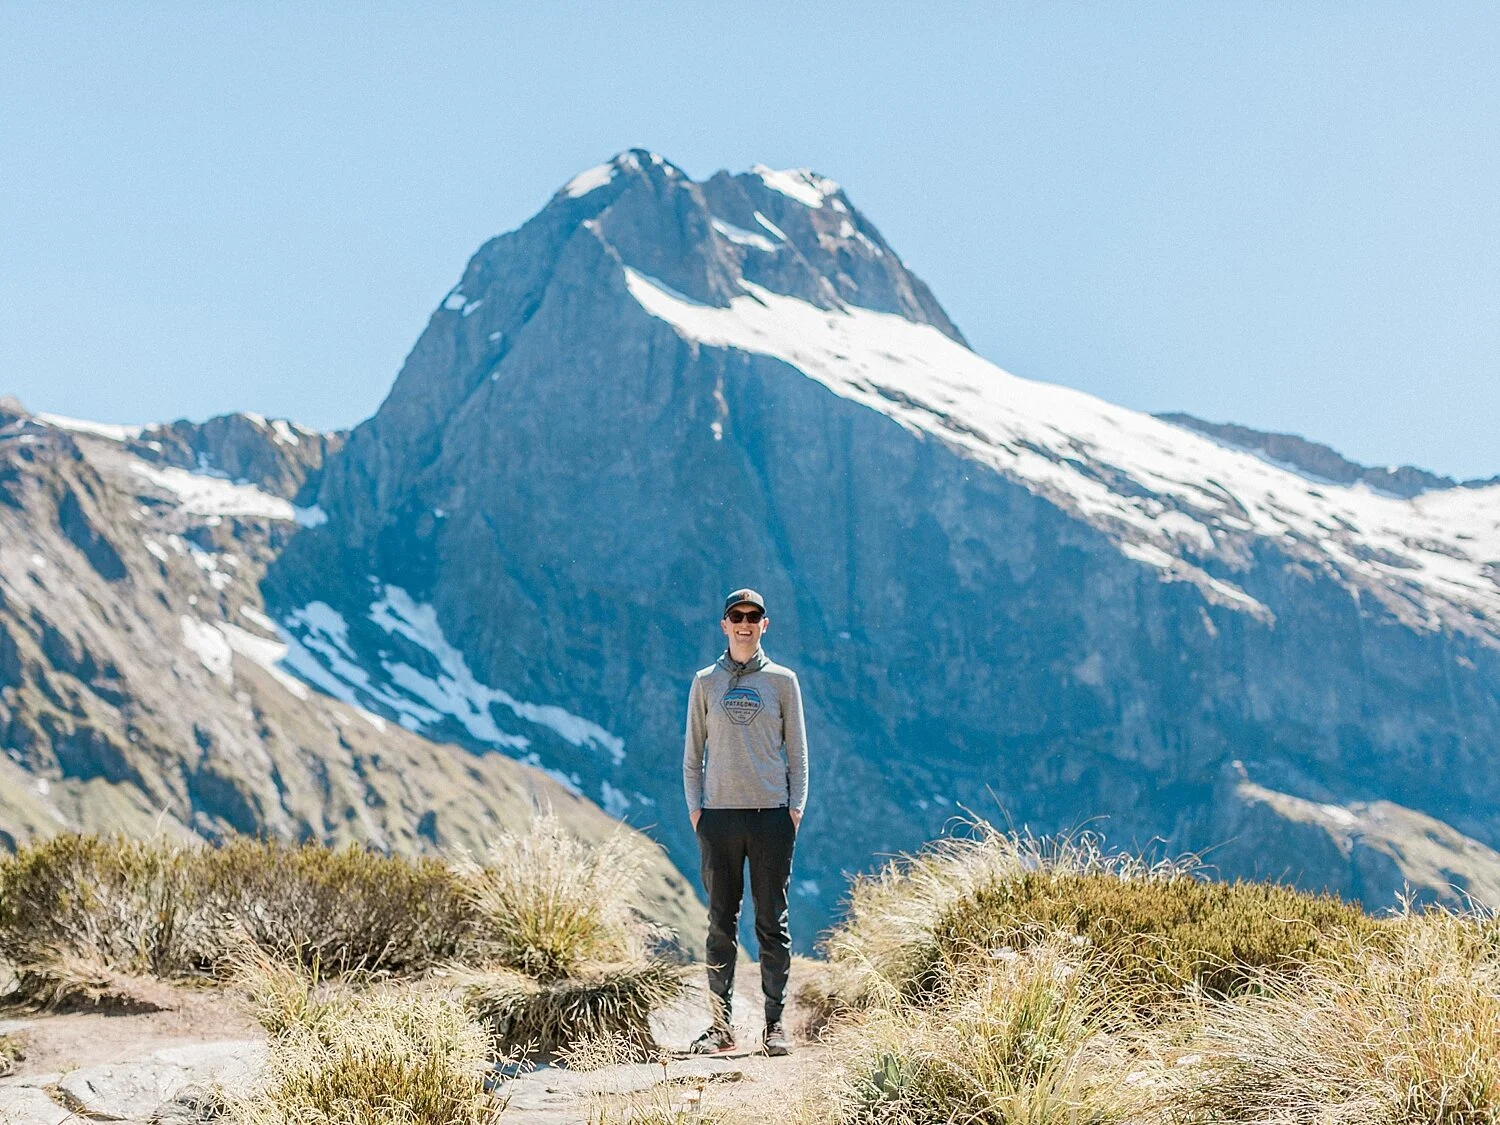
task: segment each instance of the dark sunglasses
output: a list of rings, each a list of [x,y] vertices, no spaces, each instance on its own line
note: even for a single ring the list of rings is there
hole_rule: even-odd
[[[760,622],[763,617],[763,610],[753,609],[748,611],[730,610],[726,615],[730,623],[737,624],[747,621],[752,624]]]

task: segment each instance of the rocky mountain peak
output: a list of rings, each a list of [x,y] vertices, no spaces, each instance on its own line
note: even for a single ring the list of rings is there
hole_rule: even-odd
[[[572,178],[556,193],[546,209],[518,234],[534,227],[560,241],[585,232],[606,248],[606,258],[638,271],[703,304],[721,307],[759,287],[831,310],[852,306],[897,314],[916,323],[930,324],[961,344],[964,338],[924,283],[914,275],[835,181],[805,168],[776,170],[760,163],[737,175],[722,170],[700,184],[660,154],[633,148]],[[473,263],[457,293],[477,295]],[[518,248],[501,239],[495,248],[511,254]],[[470,306],[469,296],[460,303],[448,298],[461,310]]]
[[[715,607],[724,590],[751,581],[777,605],[770,651],[802,676],[821,784],[799,854],[798,908],[807,934],[835,908],[840,873],[935,833],[957,807],[993,810],[1043,832],[1110,815],[1112,837],[1215,851],[1225,873],[1273,872],[1384,904],[1402,881],[1437,887],[1408,857],[1422,817],[1437,818],[1485,849],[1500,841],[1493,779],[1465,765],[1495,743],[1500,642],[1500,490],[1446,488],[1408,498],[1287,467],[1258,449],[1002,371],[971,350],[936,301],[836,182],[809,170],[752,169],[696,181],[661,156],[633,149],[570,179],[530,222],[483,245],[430,319],[384,404],[330,461],[316,500],[327,520],[299,532],[266,574],[267,609],[301,653],[307,680],[417,732],[537,763],[615,814],[652,829],[688,871],[697,849],[681,807],[681,732],[687,677],[721,652]],[[1456,843],[1442,861],[1476,887],[1500,857],[1463,868]],[[1412,813],[1393,835],[1391,805]]]

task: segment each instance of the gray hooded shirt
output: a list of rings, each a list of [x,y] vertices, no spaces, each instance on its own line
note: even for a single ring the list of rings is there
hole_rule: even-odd
[[[725,653],[711,666],[698,672],[692,681],[688,705],[683,773],[686,802],[690,813],[706,808],[788,808],[801,812],[806,805],[808,783],[808,762],[805,725],[799,684],[794,671],[772,662],[759,650],[742,665]]]

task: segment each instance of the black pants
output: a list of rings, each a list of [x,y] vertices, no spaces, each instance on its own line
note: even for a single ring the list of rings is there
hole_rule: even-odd
[[[697,826],[702,880],[709,899],[707,950],[708,976],[715,1022],[727,1027],[731,1021],[739,917],[745,865],[748,859],[767,1023],[780,1021],[785,1004],[790,963],[790,937],[788,925],[788,890],[796,831],[787,807],[764,809],[703,809]]]

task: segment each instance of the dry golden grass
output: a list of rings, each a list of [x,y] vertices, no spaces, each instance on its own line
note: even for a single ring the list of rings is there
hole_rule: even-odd
[[[865,1125],[914,1125],[949,1120],[1000,1125],[1052,1125],[1056,1123],[1125,1121],[1141,1102],[1138,1090],[1123,1081],[1129,1060],[1125,1050],[1104,1031],[1110,1000],[1099,991],[1099,979],[1077,947],[1061,939],[969,962],[939,1000],[933,993],[920,1000],[873,1008],[847,1018],[828,1039],[842,1066],[834,1094],[840,1121]]]
[[[329,987],[297,961],[277,961],[247,944],[234,961],[234,978],[251,995],[253,1007],[269,1035],[269,1057],[262,1087],[251,1096],[229,1102],[228,1117],[238,1125],[485,1125],[498,1119],[504,1106],[485,1087],[493,1062],[487,1037],[455,1000],[436,993],[389,985],[360,989],[345,983]]]
[[[1436,910],[1402,915],[1388,932],[1355,941],[1345,952],[1320,958],[1297,977],[1266,981],[1263,992],[1235,1001],[1207,1001],[1196,1014],[1198,1029],[1178,1054],[1191,1065],[1173,1068],[1167,1088],[1179,1119],[1192,1122],[1347,1123],[1354,1125],[1467,1125],[1500,1121],[1500,964],[1489,919]]]
[[[453,873],[437,860],[390,857],[355,848],[341,849],[242,839],[214,848],[184,848],[162,841],[63,835],[0,858],[0,943],[18,965],[41,965],[66,955],[114,972],[165,977],[212,973],[242,933],[271,949],[292,950],[333,970],[415,971],[451,957],[472,932],[473,915]]]
[[[594,845],[573,837],[551,812],[536,815],[526,832],[502,834],[489,848],[482,863],[469,860],[455,865],[463,895],[477,917],[468,951],[470,960],[504,965],[542,981],[565,977],[583,964],[636,961],[643,955],[650,931],[637,911],[639,881],[646,861],[638,842],[621,831]]]
[[[465,1007],[488,1029],[496,1046],[503,1051],[528,1046],[537,1053],[551,1054],[588,1040],[610,1040],[630,1044],[632,1062],[651,1057],[656,1050],[649,1023],[651,1013],[674,1002],[685,988],[682,968],[655,960],[578,967],[576,976],[540,981],[509,969],[469,974],[461,983]]]
[[[963,840],[945,841],[854,884],[849,918],[828,938],[829,972],[809,989],[833,1017],[827,1037],[839,1076],[810,1120],[843,1125],[1118,1123],[1122,1125],[1471,1125],[1500,1123],[1500,925],[1486,915],[1426,909],[1377,920],[1340,901],[1269,884],[1207,884],[1185,864],[1155,864],[1104,854],[1094,841],[1050,843],[1004,834],[979,823]]]

